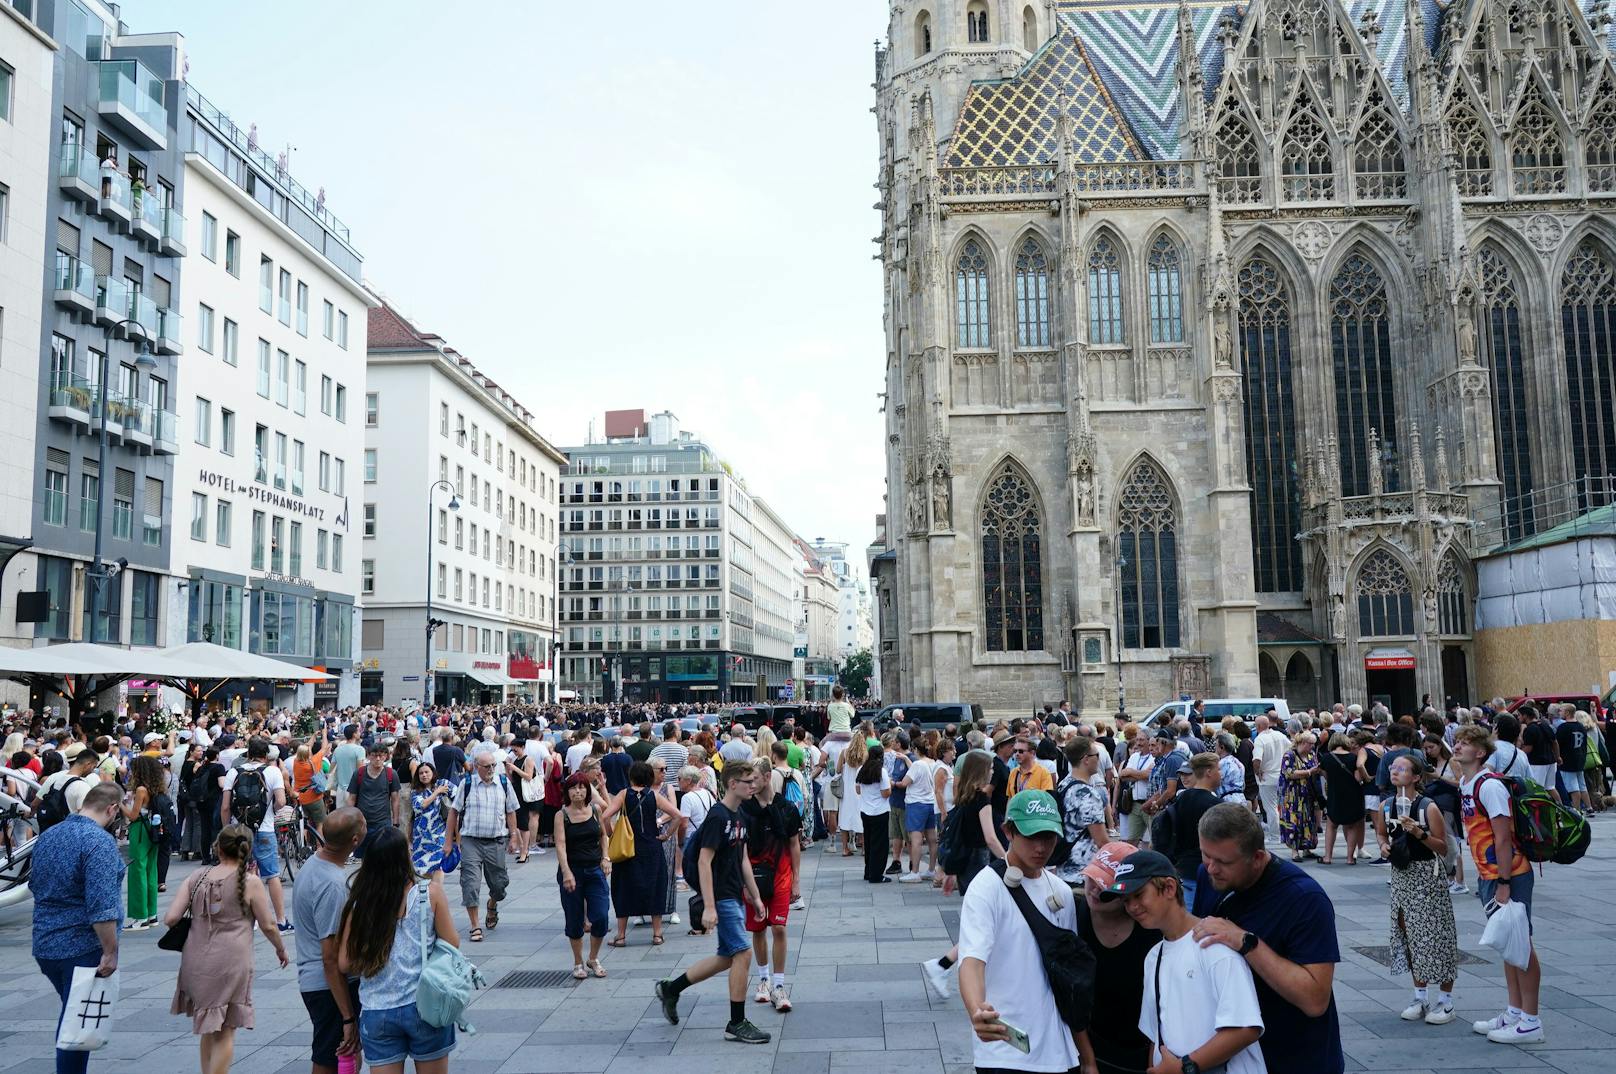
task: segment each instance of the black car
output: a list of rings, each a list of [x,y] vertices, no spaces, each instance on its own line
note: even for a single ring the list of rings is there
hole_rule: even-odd
[[[759,705],[737,705],[721,709],[716,718],[723,732],[735,723],[741,723],[748,731],[754,731],[763,726],[775,726],[774,706],[766,704]]]
[[[884,706],[875,716],[875,727],[880,733],[890,730],[897,725],[896,710],[903,710],[903,726],[908,727],[917,724],[924,730],[942,730],[950,724],[962,729],[974,722],[983,719],[983,711],[980,705],[961,703],[917,702]]]

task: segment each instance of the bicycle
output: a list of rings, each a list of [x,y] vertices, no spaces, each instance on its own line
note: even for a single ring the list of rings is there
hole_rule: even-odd
[[[284,807],[277,813],[276,820],[277,845],[282,861],[283,877],[288,884],[294,881],[296,870],[324,845],[315,826],[308,822],[303,807],[296,803]]]
[[[0,852],[0,908],[19,904],[32,897],[29,885],[31,857],[39,832],[27,805],[20,799],[0,790]],[[37,793],[38,785],[30,772],[0,768],[0,783],[7,779],[14,779],[25,787],[32,787]],[[24,834],[18,839],[18,828]]]

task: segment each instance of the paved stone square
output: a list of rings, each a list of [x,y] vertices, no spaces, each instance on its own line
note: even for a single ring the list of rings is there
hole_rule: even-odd
[[[703,1074],[821,1074],[862,1068],[906,1074],[965,1074],[972,1066],[969,1028],[958,1001],[929,997],[916,963],[945,949],[958,926],[958,898],[946,898],[926,885],[865,885],[856,859],[823,854],[817,846],[804,856],[808,911],[793,913],[788,970],[796,1010],[784,1016],[748,1000],[752,1020],[775,1035],[764,1047],[729,1044],[720,1039],[728,1008],[723,980],[708,981],[685,994],[680,1026],[666,1025],[653,1002],[653,982],[712,951],[712,940],[685,936],[688,923],[667,926],[668,944],[652,948],[649,928],[630,929],[630,947],[604,953],[610,977],[541,988],[491,988],[479,994],[469,1014],[479,1032],[461,1038],[450,1068],[470,1074],[575,1074],[641,1072],[651,1059],[659,1070],[686,1069]],[[1616,820],[1600,819],[1590,854],[1575,867],[1549,867],[1537,886],[1537,946],[1545,966],[1543,1000],[1548,1043],[1524,1048],[1495,1045],[1470,1032],[1469,1021],[1494,1014],[1503,1004],[1502,977],[1491,954],[1478,946],[1482,915],[1474,895],[1456,897],[1462,950],[1486,962],[1463,966],[1456,992],[1461,1019],[1443,1028],[1399,1021],[1398,1012],[1409,1000],[1408,985],[1357,949],[1387,945],[1383,868],[1309,865],[1335,901],[1344,956],[1335,988],[1349,1071],[1562,1071],[1568,1074],[1607,1074],[1616,1062],[1616,935]],[[195,1068],[195,1044],[185,1020],[168,1014],[179,957],[156,949],[156,931],[126,936],[121,954],[122,1000],[114,1043],[92,1060],[92,1071],[138,1074]],[[495,984],[512,971],[571,969],[557,898],[553,855],[512,867],[513,883],[499,926],[482,945],[463,945]],[[0,912],[0,1070],[10,1074],[51,1072],[57,1000],[29,957],[27,905]],[[292,970],[276,969],[271,948],[260,940],[257,946],[256,1030],[239,1032],[235,1069],[246,1074],[304,1074],[308,1069],[309,1029]],[[190,869],[176,863],[169,882],[172,893]]]

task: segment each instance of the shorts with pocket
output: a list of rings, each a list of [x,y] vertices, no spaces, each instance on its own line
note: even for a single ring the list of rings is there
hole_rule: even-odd
[[[1543,787],[1551,789],[1555,787],[1555,779],[1557,767],[1554,763],[1541,765],[1527,764],[1529,777]]]
[[[892,847],[896,849],[905,842],[907,832],[905,828],[905,807],[888,809],[888,819],[889,836]]]
[[[311,1021],[313,1032],[311,1050],[312,1065],[333,1068],[338,1066],[337,1050],[343,1040],[343,1021],[341,1011],[332,992],[332,990],[304,991],[301,995]],[[351,1007],[360,1014],[357,983],[349,981],[348,988]]]
[[[904,810],[904,822],[908,832],[925,832],[935,830],[937,826],[935,805],[931,803],[907,803]]]
[[[453,1050],[455,1043],[455,1028],[452,1024],[441,1028],[430,1026],[420,1016],[414,1002],[401,1007],[378,1010],[364,1009],[359,1015],[359,1029],[364,1061],[372,1067],[403,1062],[407,1057],[418,1063],[444,1057]]]
[[[1586,792],[1587,787],[1585,770],[1573,770],[1560,768],[1560,778],[1566,793]]]
[[[252,853],[260,877],[264,880],[280,877],[281,865],[278,855],[277,835],[260,831],[253,834]]]
[[[745,928],[745,915],[741,901],[732,899],[719,899],[715,907],[717,918],[717,948],[719,957],[726,958],[748,951],[751,947],[751,940]]]
[[[778,860],[773,872],[772,890],[759,892],[765,905],[766,919],[758,918],[753,907],[745,905],[745,928],[750,933],[762,932],[767,926],[783,926],[787,924],[790,908],[793,877],[789,853],[784,853]]]
[[[1534,874],[1529,870],[1509,880],[1511,901],[1518,901],[1525,907],[1530,928],[1531,921],[1533,892],[1535,883]],[[1485,910],[1494,900],[1499,880],[1477,879],[1477,895]]]

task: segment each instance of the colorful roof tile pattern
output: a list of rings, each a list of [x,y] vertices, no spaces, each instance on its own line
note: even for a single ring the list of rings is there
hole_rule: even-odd
[[[1053,36],[1013,77],[974,83],[968,92],[943,162],[945,166],[998,166],[1040,163],[1058,159],[1059,100],[1065,95],[1075,131],[1074,159],[1084,163],[1141,159],[1143,153],[1079,45],[1068,31]]]

